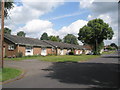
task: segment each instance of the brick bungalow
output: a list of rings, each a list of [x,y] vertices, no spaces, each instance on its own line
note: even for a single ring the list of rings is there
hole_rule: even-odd
[[[34,55],[41,55],[45,56],[49,54],[52,54],[52,46],[40,40],[26,37],[22,37],[18,36],[5,34],[4,39],[4,54],[5,52],[4,56],[9,57],[16,57],[19,52],[22,52],[23,54],[23,56]]]
[[[87,44],[83,45],[84,52],[83,53],[83,54],[87,54],[92,52],[92,47],[90,45]]]
[[[74,51],[75,54],[78,55],[82,54],[83,48],[81,45],[76,45],[70,44],[59,42],[51,41],[43,40],[44,42],[53,46],[55,48],[53,49],[55,53],[53,54],[61,55],[65,55],[69,53],[70,51]]]
[[[59,42],[49,41],[45,40],[33,39],[35,38],[22,37],[14,35],[5,34],[4,37],[4,56],[9,57],[15,57],[19,54],[18,53],[22,52],[23,54],[23,56],[34,55],[40,55],[44,56],[49,55],[65,55],[69,53],[71,51],[75,51],[73,52],[77,55],[79,55],[83,53],[83,46],[70,44]]]

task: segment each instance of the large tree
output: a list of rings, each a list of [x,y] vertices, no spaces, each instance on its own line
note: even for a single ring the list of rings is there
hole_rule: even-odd
[[[13,8],[14,7],[13,2],[13,0],[6,0],[8,1],[5,0],[5,7],[4,11],[5,13],[5,17],[9,16],[8,15],[9,10]],[[1,3],[0,4],[0,12],[1,10]],[[1,12],[0,14],[0,19],[1,17]],[[0,1],[1,2],[1,0]]]
[[[72,34],[67,34],[63,39],[64,43],[66,43],[78,45],[78,42],[76,36],[75,36]]]
[[[81,42],[91,45],[93,47],[93,51],[95,55],[100,54],[100,49],[99,48],[103,42],[103,41],[108,39],[111,40],[114,34],[114,33],[111,27],[101,19],[92,19],[94,20],[90,20],[87,24],[88,25],[86,25],[81,28],[80,29],[78,35],[79,37],[78,38]]]
[[[49,36],[49,40],[54,41],[61,42],[62,40],[58,37],[60,36],[51,36],[53,35]]]
[[[4,33],[6,34],[10,34],[11,36],[11,32],[12,30],[6,27],[4,29]]]
[[[49,40],[48,34],[45,32],[44,32],[41,37],[40,40]]]
[[[17,36],[25,37],[26,33],[22,31],[19,31],[17,34]]]

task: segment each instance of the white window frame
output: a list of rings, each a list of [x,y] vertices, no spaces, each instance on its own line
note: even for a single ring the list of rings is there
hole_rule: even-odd
[[[12,44],[10,45],[8,45],[8,50],[14,50],[15,48],[16,47]]]

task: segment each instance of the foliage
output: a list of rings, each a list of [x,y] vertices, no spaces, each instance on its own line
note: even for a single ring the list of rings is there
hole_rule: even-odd
[[[12,30],[6,27],[4,29],[4,33],[6,34],[10,34],[11,36],[11,32]]]
[[[115,50],[115,47],[113,47],[109,45],[108,45],[106,49],[109,50]]]
[[[110,46],[112,47],[116,47],[114,48],[118,49],[118,47],[115,43],[111,43]]]
[[[22,52],[18,52],[16,56],[18,58],[23,57],[23,53]]]
[[[76,37],[72,34],[68,34],[64,37],[63,41],[64,39],[64,43],[66,43],[78,45],[78,42]]]
[[[74,52],[72,51],[68,53],[70,54],[68,55],[74,55]]]
[[[114,33],[111,27],[108,27],[110,26],[101,19],[92,19],[94,20],[90,20],[87,24],[88,25],[86,25],[81,28],[80,29],[78,35],[79,36],[78,39],[83,43],[85,43],[91,45],[93,47],[93,51],[95,55],[99,54],[99,47],[103,41],[108,39],[111,40],[113,36]]]
[[[41,40],[49,40],[48,34],[46,33],[47,32],[43,33],[40,39]]]
[[[8,15],[8,11],[10,11],[10,9],[12,9],[14,6],[13,6],[13,0],[7,0],[7,2],[5,2],[5,9],[4,9],[4,13],[6,18],[7,18]],[[0,5],[0,11],[1,11],[1,5]],[[1,14],[0,14],[0,18],[1,18]],[[0,1],[1,2],[1,0]],[[1,4],[1,3],[0,3]]]
[[[19,31],[17,34],[17,36],[25,37],[26,33],[22,31]]]
[[[60,36],[49,36],[49,40],[54,41],[61,42],[62,40],[58,37]]]

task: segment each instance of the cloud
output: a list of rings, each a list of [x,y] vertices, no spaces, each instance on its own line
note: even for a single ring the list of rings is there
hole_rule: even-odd
[[[82,12],[78,12],[70,14],[68,14],[64,15],[51,18],[48,20],[54,20],[63,18],[75,16],[80,15],[86,13],[86,11]]]
[[[79,34],[79,29],[83,27],[83,26],[87,24],[87,21],[83,20],[78,20],[74,22],[68,26],[66,26],[62,27],[59,31],[60,36],[62,37],[66,35],[67,34],[73,34],[77,36],[78,32]]]
[[[10,10],[9,14],[10,18],[8,18],[7,22],[11,22],[9,23],[10,25],[12,21],[16,24],[24,24],[34,19],[39,19],[39,17],[47,13],[53,11],[51,10],[55,10],[53,9],[59,6],[65,4],[62,2],[54,2],[56,0],[53,0],[53,2],[37,2],[38,1],[34,2],[27,2],[26,0],[22,0],[21,5],[18,5],[14,4],[14,8]]]
[[[20,31],[24,31],[27,35],[27,36],[32,37],[39,38],[42,33],[47,32],[49,35],[54,34],[55,34],[54,30],[52,29],[53,25],[50,21],[41,20],[37,19],[34,19],[34,20],[27,22],[25,26],[19,28],[14,32],[13,33],[15,34]]]
[[[27,22],[25,26],[21,27],[14,32],[13,33],[13,34],[17,34],[17,32],[22,31],[24,31],[27,35],[27,36],[36,38],[40,38],[41,35],[45,32],[47,32],[49,36],[52,35],[56,35],[54,36],[58,35],[61,37],[59,38],[63,38],[65,35],[69,34],[73,34],[77,36],[78,37],[77,35],[79,31],[80,27],[81,29],[86,23],[87,25],[87,21],[83,20],[78,20],[74,22],[67,26],[65,26],[58,30],[53,29],[53,25],[55,25],[51,22],[46,20],[35,19],[31,21],[28,22],[28,24]]]

